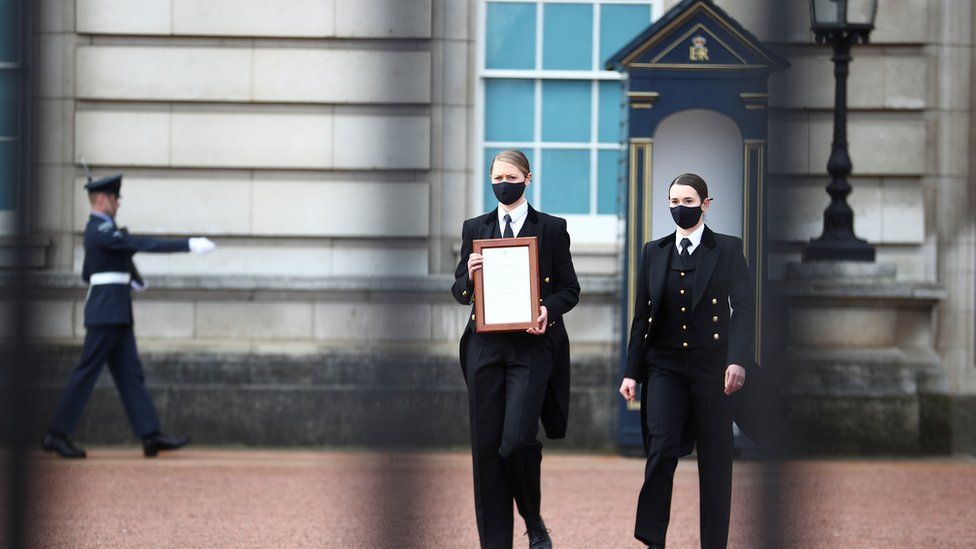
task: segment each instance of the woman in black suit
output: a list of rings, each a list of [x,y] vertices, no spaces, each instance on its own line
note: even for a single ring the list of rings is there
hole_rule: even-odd
[[[691,442],[697,445],[700,493],[700,523],[701,547],[711,549],[726,547],[730,512],[733,448],[731,395],[745,386],[746,365],[753,365],[755,311],[753,281],[743,255],[742,239],[715,233],[705,226],[703,215],[711,205],[705,180],[694,174],[683,174],[674,179],[668,189],[671,212],[677,226],[676,232],[644,245],[638,276],[635,311],[629,340],[626,371],[619,393],[630,402],[636,398],[636,384],[642,383],[641,407],[642,423],[647,460],[645,479],[638,501],[635,537],[651,547],[664,548],[669,519],[673,477],[678,458],[690,452]]]
[[[463,223],[461,252],[452,293],[459,304],[472,304],[475,272],[482,268],[483,256],[472,252],[472,241],[478,239],[534,236],[538,238],[541,314],[533,328],[521,333],[476,333],[474,308],[460,340],[461,367],[468,389],[473,461],[475,505],[478,529],[482,547],[508,548],[512,546],[513,500],[526,524],[529,546],[538,549],[552,548],[551,538],[540,514],[541,493],[540,488],[542,445],[537,439],[540,417],[548,438],[564,438],[566,429],[569,394],[569,341],[561,318],[578,303],[580,290],[570,252],[570,242],[565,220],[536,211],[527,203],[524,193],[532,178],[528,160],[519,150],[508,150],[495,155],[490,168],[492,189],[499,202],[498,208]]]

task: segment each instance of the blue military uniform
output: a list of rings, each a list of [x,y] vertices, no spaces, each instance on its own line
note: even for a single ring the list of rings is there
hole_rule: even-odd
[[[145,386],[143,370],[138,354],[133,329],[131,282],[142,283],[131,259],[136,252],[186,252],[190,251],[188,239],[160,239],[130,235],[124,228],[119,228],[111,217],[94,211],[89,218],[84,235],[85,255],[81,277],[90,284],[84,311],[86,334],[81,360],[64,389],[49,427],[50,432],[70,436],[75,429],[104,364],[108,364],[134,434],[142,438],[158,433],[160,429],[158,415]],[[105,192],[118,194],[121,184],[121,174],[87,183],[86,188],[91,192]]]

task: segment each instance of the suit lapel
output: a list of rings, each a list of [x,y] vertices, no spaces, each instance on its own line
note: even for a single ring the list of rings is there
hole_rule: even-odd
[[[490,239],[494,237],[495,230],[498,224],[498,213],[496,208],[489,213],[483,224],[479,227],[479,231],[477,239]]]
[[[694,281],[694,291],[692,305],[692,312],[695,309],[703,296],[715,267],[719,254],[717,247],[717,243],[713,233],[706,225],[702,237],[701,244],[696,252],[702,254],[698,259],[698,263],[695,270]]]
[[[516,237],[523,237],[540,236],[540,223],[536,212],[529,204],[527,212],[526,218]]]
[[[664,289],[667,271],[669,264],[670,254],[674,253],[674,238],[673,234],[658,242],[658,245],[650,248],[651,255],[650,288],[650,294],[653,306],[656,307],[660,304]]]

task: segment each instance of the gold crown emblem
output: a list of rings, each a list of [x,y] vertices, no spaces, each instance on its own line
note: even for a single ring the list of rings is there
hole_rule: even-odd
[[[693,45],[697,48],[703,48],[707,41],[705,37],[700,35],[692,38],[691,40]]]

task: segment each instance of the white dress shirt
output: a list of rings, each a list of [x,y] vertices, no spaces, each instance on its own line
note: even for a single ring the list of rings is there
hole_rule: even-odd
[[[528,201],[525,201],[510,212],[505,212],[503,205],[499,204],[498,210],[499,232],[504,237],[506,222],[504,218],[506,214],[510,215],[512,220],[511,225],[514,237],[517,237],[525,221],[528,210]]]
[[[689,255],[693,253],[700,243],[705,226],[704,222],[701,226],[688,236],[682,236],[680,229],[676,229],[675,237],[676,251],[680,256],[681,250],[681,240],[687,238],[692,242],[688,247],[688,251]]]

